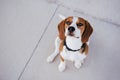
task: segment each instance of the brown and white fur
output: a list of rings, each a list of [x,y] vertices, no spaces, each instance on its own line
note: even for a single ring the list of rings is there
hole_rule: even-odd
[[[88,53],[89,38],[93,31],[93,29],[89,23],[84,19],[83,18],[70,16],[71,17],[68,17],[63,20],[58,24],[58,28],[59,34],[55,41],[55,49],[54,53],[53,53],[47,58],[47,62],[52,62],[57,55],[58,55],[59,53],[60,57],[61,60],[59,65],[58,68],[60,72],[64,71],[66,67],[66,63],[65,62],[66,60],[73,61],[76,68],[79,69],[81,65],[82,62],[83,64],[83,61],[86,57]],[[67,49],[69,48],[72,50]],[[66,46],[67,44],[67,48]]]

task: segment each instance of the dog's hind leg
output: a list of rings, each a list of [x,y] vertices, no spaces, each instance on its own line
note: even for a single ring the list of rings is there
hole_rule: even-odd
[[[59,49],[60,43],[61,41],[59,37],[57,37],[55,41],[55,51],[47,58],[47,62],[52,62],[59,53]]]

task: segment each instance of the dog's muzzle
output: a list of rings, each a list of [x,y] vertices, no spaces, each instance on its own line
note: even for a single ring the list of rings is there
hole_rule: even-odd
[[[69,32],[71,33],[75,31],[75,28],[72,26],[71,25],[68,29]]]
[[[68,29],[69,33],[67,34],[70,36],[74,36],[74,34],[75,28],[72,26],[71,25]]]

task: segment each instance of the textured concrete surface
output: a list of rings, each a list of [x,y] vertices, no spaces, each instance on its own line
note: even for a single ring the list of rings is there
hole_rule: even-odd
[[[42,1],[38,1],[20,0],[11,0],[13,1],[5,0],[0,0],[0,80],[17,80],[21,74],[30,58],[34,52],[34,50],[36,47],[36,45],[43,34],[44,31],[49,22],[52,17],[57,6],[49,4],[41,0]]]
[[[106,22],[107,22],[118,25],[119,27],[120,25],[119,20],[120,16],[119,14],[120,8],[119,3],[120,1],[118,0],[47,0],[50,2],[58,4],[62,6],[73,10],[82,14],[85,14],[92,17],[102,20]]]
[[[120,80],[120,49],[119,44],[120,38],[119,36],[120,32],[120,28],[119,23],[120,13],[119,0],[110,1],[106,0],[97,1],[93,0],[38,0],[17,0],[19,1],[14,0],[10,1],[6,0],[1,0],[0,3],[0,80]],[[71,15],[78,16],[82,17],[86,19],[90,22],[94,29],[94,33],[91,37],[89,54],[83,66],[79,70],[75,69],[75,68],[71,62],[67,62],[67,68],[64,73],[60,73],[58,70],[59,58],[58,56],[55,61],[51,63],[50,64],[46,62],[46,58],[54,51],[54,41],[57,35],[57,25],[60,21],[61,20],[58,16],[58,14],[62,14],[66,16],[66,17]]]

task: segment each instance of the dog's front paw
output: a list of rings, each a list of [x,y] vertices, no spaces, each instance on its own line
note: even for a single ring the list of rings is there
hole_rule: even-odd
[[[66,62],[61,62],[58,67],[59,71],[62,72],[64,71],[66,66],[65,63]]]
[[[81,63],[79,62],[75,62],[75,64],[74,64],[77,69],[79,69],[81,67]]]
[[[54,58],[53,54],[52,56],[51,54],[47,59],[47,61],[48,63],[53,62]]]

